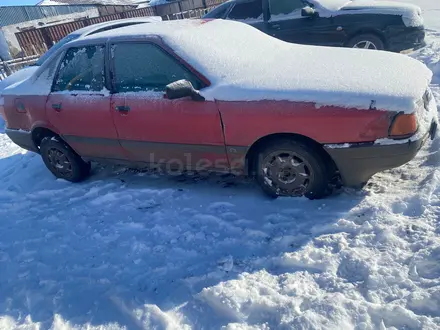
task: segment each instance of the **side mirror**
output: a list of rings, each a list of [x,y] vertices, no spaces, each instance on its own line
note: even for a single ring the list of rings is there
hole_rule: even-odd
[[[167,98],[171,100],[176,99],[187,97],[191,97],[195,101],[205,101],[204,97],[200,95],[200,93],[196,90],[194,88],[191,82],[187,80],[183,79],[174,82],[167,85],[165,93]]]
[[[315,9],[309,6],[305,6],[307,7],[302,8],[301,12],[301,16],[306,17],[315,17],[319,14],[315,11]]]

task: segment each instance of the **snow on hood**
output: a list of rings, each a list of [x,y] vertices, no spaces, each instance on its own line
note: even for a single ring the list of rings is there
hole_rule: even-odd
[[[192,28],[182,26],[178,28],[172,22],[170,29],[153,24],[142,28],[161,35],[170,46],[196,69],[207,76],[213,85],[202,90],[201,94],[206,98],[228,101],[281,100],[312,102],[322,105],[330,105],[368,109],[373,105],[378,109],[410,112],[414,111],[415,105],[423,96],[431,80],[432,73],[425,65],[404,55],[385,52],[354,49],[309,46],[287,43],[271,37],[248,25],[231,21],[216,20],[203,24],[192,24]],[[125,30],[128,34],[140,28],[130,27]]]
[[[1,81],[0,82],[0,94],[2,93],[4,89],[13,85],[28,78],[33,75],[33,73],[37,71],[39,67],[37,66],[30,66],[22,69],[16,72],[9,76],[5,79]]]
[[[415,5],[411,4],[394,1],[383,1],[361,0],[355,0],[348,3],[341,8],[341,13],[346,14],[348,10],[354,13],[371,13],[386,14],[397,15],[402,16],[404,22],[406,26],[412,26],[414,27],[423,25],[423,20],[421,8]]]

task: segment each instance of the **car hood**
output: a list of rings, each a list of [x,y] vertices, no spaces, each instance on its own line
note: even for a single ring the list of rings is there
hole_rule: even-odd
[[[361,49],[337,48],[300,45],[285,42],[272,37],[246,24],[227,20],[214,20],[200,24],[198,21],[168,23],[170,26],[157,25],[151,33],[157,33],[179,56],[207,78],[211,84],[199,92],[208,100],[231,101],[252,101],[271,100],[315,103],[317,107],[324,106],[337,106],[349,109],[375,109],[412,113],[426,91],[432,77],[432,72],[422,63],[404,55],[380,51],[372,51]]]
[[[346,4],[339,9],[339,14],[347,14],[351,13],[355,14],[359,14],[363,13],[368,14],[379,14],[398,15],[402,17],[406,26],[419,26],[423,25],[423,21],[421,8],[415,5],[393,1],[384,1],[362,0],[355,0]]]
[[[0,81],[0,94],[2,93],[4,89],[8,87],[26,79],[33,75],[33,73],[37,71],[39,67],[37,66],[30,66],[22,69],[16,72],[4,79],[4,80]]]

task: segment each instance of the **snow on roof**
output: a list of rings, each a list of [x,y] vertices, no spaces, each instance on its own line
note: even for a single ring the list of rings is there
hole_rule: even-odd
[[[432,73],[423,64],[404,55],[378,51],[298,45],[284,42],[269,36],[248,25],[239,22],[219,20],[210,21],[190,20],[181,20],[157,23],[143,24],[97,34],[86,39],[103,37],[156,35],[160,37],[184,59],[211,81],[212,85],[201,92],[208,99],[232,101],[269,99],[314,102],[320,104],[362,108],[367,110],[373,105],[379,109],[410,112],[414,110],[414,105],[423,95],[431,79]]]
[[[330,11],[336,11],[343,7],[351,2],[351,0],[309,0],[309,2],[314,4],[315,6],[326,9]]]

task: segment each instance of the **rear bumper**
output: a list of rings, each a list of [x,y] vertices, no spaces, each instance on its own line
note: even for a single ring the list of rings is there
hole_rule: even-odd
[[[393,168],[398,167],[412,160],[429,137],[433,138],[436,133],[437,125],[434,121],[431,126],[431,130],[425,134],[422,138],[414,141],[408,140],[404,143],[393,144],[387,145],[380,145],[372,143],[367,143],[351,144],[348,148],[343,145],[324,145],[327,152],[332,157],[338,168],[344,185],[348,187],[358,187],[363,185],[375,174],[381,171]]]
[[[39,153],[39,149],[36,146],[32,138],[32,133],[29,131],[18,130],[10,129],[5,129],[5,132],[12,141],[19,146],[24,149],[38,153]]]
[[[413,49],[414,50],[422,48],[426,45],[425,40],[425,31],[424,27],[407,27],[398,32],[396,31],[389,34],[387,39],[388,45],[388,50],[395,52],[401,52],[405,50]]]

